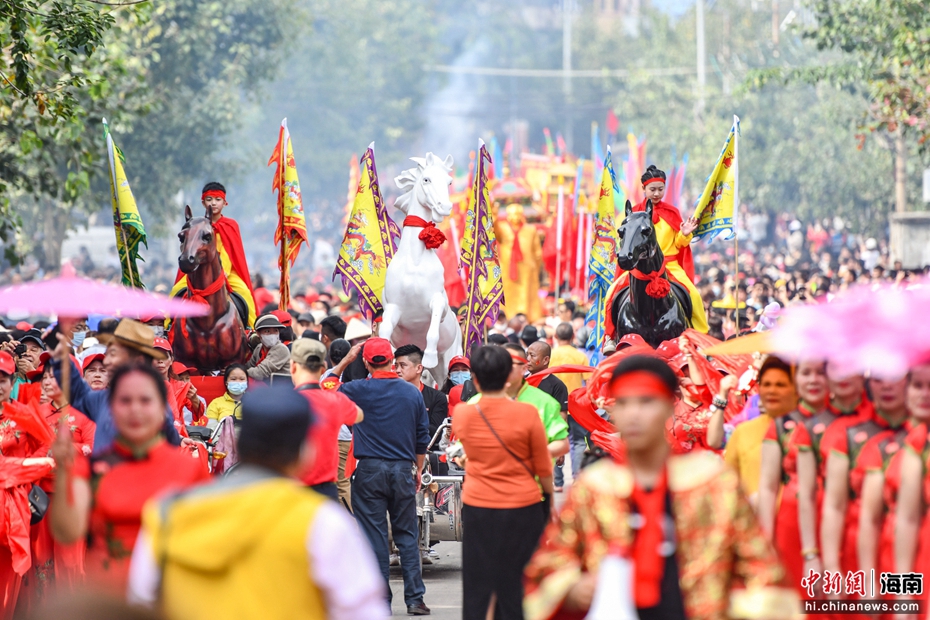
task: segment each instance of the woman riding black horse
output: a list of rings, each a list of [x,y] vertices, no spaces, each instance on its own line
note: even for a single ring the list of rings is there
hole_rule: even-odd
[[[669,281],[666,268],[666,261],[658,242],[653,221],[653,203],[647,200],[643,211],[634,212],[631,203],[627,200],[624,220],[618,230],[620,245],[616,259],[620,269],[629,273],[628,285],[608,298],[611,305],[609,314],[613,321],[616,339],[631,333],[639,334],[653,347],[679,336],[690,326],[691,299],[686,288],[677,283]]]

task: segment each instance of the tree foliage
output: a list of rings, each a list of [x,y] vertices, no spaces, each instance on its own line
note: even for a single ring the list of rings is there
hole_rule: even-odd
[[[930,131],[930,12],[924,0],[814,0],[808,5],[813,17],[813,25],[800,28],[802,36],[814,42],[818,50],[837,52],[831,61],[797,67],[777,67],[751,76],[757,85],[777,78],[785,82],[830,83],[862,89],[870,100],[863,127],[870,131],[882,130],[894,133],[902,126],[925,150]]]
[[[175,213],[173,195],[225,161],[221,153],[225,138],[241,125],[246,110],[258,100],[263,83],[274,77],[281,46],[291,39],[297,28],[291,0],[232,0],[226,1],[170,0],[113,6],[78,0],[73,2],[33,0],[0,4],[0,11],[18,10],[14,20],[0,24],[0,40],[6,57],[13,58],[13,76],[0,93],[0,171],[7,184],[0,189],[0,234],[8,255],[34,250],[46,268],[57,267],[61,243],[67,231],[101,210],[110,210],[106,155],[101,120],[107,117],[116,140],[126,153],[128,177],[147,224],[156,230]],[[18,245],[9,242],[19,226],[19,214],[25,226]],[[24,60],[16,62],[17,50],[23,50]]]

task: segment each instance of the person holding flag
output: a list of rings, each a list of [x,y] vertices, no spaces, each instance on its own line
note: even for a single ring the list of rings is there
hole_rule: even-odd
[[[216,244],[231,292],[243,301],[247,309],[247,327],[252,327],[257,316],[251,281],[238,223],[233,219],[222,214],[227,204],[225,187],[217,182],[209,182],[203,187],[201,201],[212,224],[216,237]],[[179,269],[176,283],[169,294],[173,297],[180,295],[186,288],[186,279]]]
[[[651,201],[653,210],[653,223],[657,240],[665,260],[665,269],[670,279],[687,289],[691,300],[692,309],[690,319],[691,327],[706,334],[709,329],[702,298],[694,283],[695,276],[693,260],[690,244],[699,221],[695,218],[683,219],[678,208],[663,201],[666,191],[666,173],[651,164],[642,176],[641,180],[645,197],[643,201],[633,207],[633,212],[641,212],[645,210],[647,201]],[[612,353],[615,347],[616,328],[609,309],[615,297],[629,284],[629,272],[622,272],[606,295],[604,318],[606,340],[604,350],[606,354]]]

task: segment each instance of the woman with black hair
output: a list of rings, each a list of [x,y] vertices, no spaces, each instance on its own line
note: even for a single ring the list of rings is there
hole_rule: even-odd
[[[56,540],[66,545],[88,536],[85,564],[89,587],[116,595],[125,595],[131,555],[141,524],[142,508],[149,499],[173,488],[181,489],[210,478],[200,459],[192,458],[190,451],[170,445],[162,434],[167,403],[167,386],[160,373],[149,365],[130,364],[118,367],[112,377],[108,396],[116,437],[111,447],[91,459],[77,452],[67,429],[60,429],[52,448],[56,466],[55,491],[51,498],[50,527]]]
[[[226,391],[222,396],[213,400],[207,408],[205,415],[208,419],[208,426],[214,427],[220,420],[231,415],[235,417],[233,421],[238,422],[241,418],[241,400],[248,386],[247,368],[241,364],[230,364],[224,372],[224,383]]]
[[[466,482],[463,488],[463,567],[462,572],[464,597],[463,618],[467,620],[484,620],[491,604],[496,608],[494,618],[523,619],[523,597],[522,572],[536,548],[548,517],[547,502],[543,502],[540,489],[550,497],[553,491],[552,465],[548,450],[545,431],[536,408],[531,405],[513,401],[507,395],[506,390],[513,365],[511,355],[501,347],[491,345],[478,348],[469,359],[475,386],[482,396],[479,403],[457,405],[453,417],[453,433],[461,442],[466,455]]]
[[[666,191],[666,173],[651,164],[641,177],[645,199],[633,207],[634,212],[646,211],[646,201],[651,201],[653,210],[653,222],[658,242],[666,261],[665,268],[670,278],[688,289],[692,302],[692,310],[691,323],[693,328],[704,333],[708,331],[707,319],[700,293],[694,284],[695,273],[690,244],[698,224],[696,218],[683,219],[678,207],[663,201]]]

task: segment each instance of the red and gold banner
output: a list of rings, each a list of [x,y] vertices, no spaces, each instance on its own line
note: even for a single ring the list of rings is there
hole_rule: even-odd
[[[279,268],[281,272],[279,309],[286,310],[289,303],[289,271],[298,256],[301,243],[308,243],[306,224],[301,194],[292,146],[285,118],[281,124],[278,143],[267,165],[278,164],[273,182],[273,192],[277,191],[278,224],[273,241],[282,245],[279,259]]]

